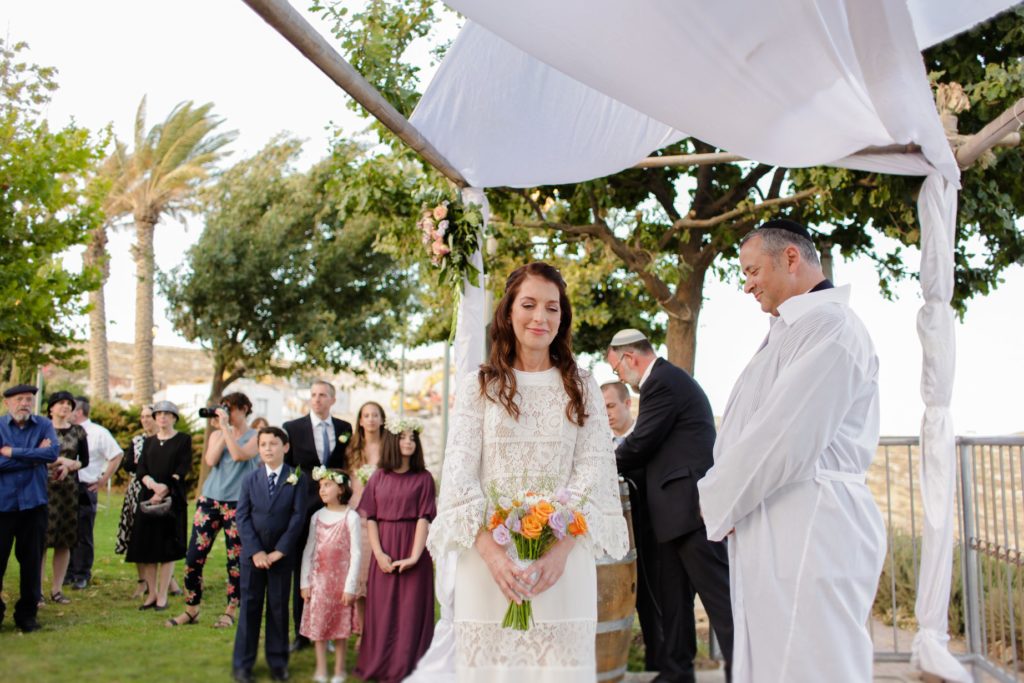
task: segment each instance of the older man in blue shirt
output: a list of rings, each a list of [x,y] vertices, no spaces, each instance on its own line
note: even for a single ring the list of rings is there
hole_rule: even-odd
[[[14,619],[16,627],[26,633],[40,629],[37,619],[38,600],[41,594],[41,567],[48,520],[47,465],[57,459],[59,452],[57,435],[50,420],[33,414],[34,396],[38,390],[35,386],[20,384],[6,390],[3,395],[7,414],[0,417],[0,592],[13,544],[20,569],[20,596],[15,606]],[[0,626],[6,613],[6,605],[0,597]]]

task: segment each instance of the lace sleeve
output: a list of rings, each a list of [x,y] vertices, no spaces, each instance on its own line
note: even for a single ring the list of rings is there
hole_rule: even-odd
[[[460,382],[446,446],[436,517],[431,524],[426,548],[434,558],[441,557],[446,551],[472,547],[477,534],[485,521],[486,501],[481,484],[480,467],[483,444],[484,399],[480,396],[477,373],[470,373]]]
[[[583,427],[579,430],[573,455],[573,466],[568,486],[571,493],[585,500],[584,510],[589,528],[588,536],[592,544],[595,556],[606,554],[616,559],[624,556],[628,550],[628,537],[618,490],[618,476],[613,449],[612,435],[608,424],[600,390],[594,377],[587,372],[584,377],[586,388],[586,409],[588,417]]]

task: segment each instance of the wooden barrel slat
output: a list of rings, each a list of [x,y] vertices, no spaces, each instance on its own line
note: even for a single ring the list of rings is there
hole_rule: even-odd
[[[596,640],[597,680],[615,682],[623,679],[626,668],[632,636],[632,627],[635,610],[637,573],[634,535],[632,525],[628,485],[620,480],[619,485],[620,497],[629,537],[629,553],[619,561],[607,557],[597,560],[598,603],[597,607],[598,621]]]

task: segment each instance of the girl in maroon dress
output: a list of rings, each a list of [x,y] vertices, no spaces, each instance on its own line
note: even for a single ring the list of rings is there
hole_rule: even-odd
[[[315,643],[316,669],[313,679],[314,683],[327,683],[327,641],[335,641],[335,667],[330,683],[345,683],[345,657],[348,637],[353,633],[355,624],[355,605],[359,575],[361,544],[361,524],[359,515],[349,507],[352,491],[348,476],[340,470],[315,467],[312,473],[313,479],[319,482],[319,495],[325,506],[313,514],[309,534],[302,556],[300,581],[301,595],[305,603],[299,633]]]
[[[375,560],[371,567],[368,580],[364,629],[355,673],[363,679],[388,683],[400,681],[411,673],[431,642],[434,626],[433,562],[425,547],[429,525],[436,513],[434,479],[426,469],[419,434],[423,425],[416,420],[403,420],[388,426],[390,433],[385,436],[378,470],[369,479],[359,505],[359,513],[366,517],[370,544]]]

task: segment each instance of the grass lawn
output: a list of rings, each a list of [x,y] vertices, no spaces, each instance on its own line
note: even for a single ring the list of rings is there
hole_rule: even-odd
[[[4,581],[3,597],[9,608],[0,633],[0,679],[6,683],[40,683],[76,681],[129,682],[149,680],[171,683],[193,681],[231,681],[231,659],[235,629],[217,630],[211,627],[224,605],[225,557],[223,541],[218,538],[204,571],[206,589],[199,624],[171,629],[163,625],[166,619],[183,611],[183,597],[171,597],[167,612],[137,611],[138,601],[130,600],[137,578],[135,567],[113,552],[122,499],[116,492],[109,500],[101,493],[95,531],[96,555],[91,586],[78,592],[65,586],[66,595],[73,601],[69,606],[48,603],[38,611],[42,630],[26,635],[15,629],[11,620],[17,596],[19,568],[12,551]],[[292,655],[290,666],[293,681],[311,680],[315,659],[311,648]],[[270,680],[261,646],[254,673],[257,680]],[[184,564],[183,560],[176,565],[175,577],[181,582]],[[354,668],[354,656],[350,651],[349,669]],[[48,595],[49,580],[45,580],[43,592]]]
[[[223,542],[219,537],[209,557],[204,574],[206,588],[199,624],[171,629],[163,625],[168,618],[183,612],[183,597],[170,597],[167,612],[138,611],[139,600],[131,600],[137,577],[135,568],[113,552],[123,496],[115,492],[108,502],[106,494],[101,494],[95,529],[96,555],[91,585],[82,592],[64,588],[72,603],[64,607],[48,601],[38,612],[42,630],[25,635],[13,627],[13,608],[17,597],[19,568],[12,551],[4,581],[3,597],[8,606],[7,617],[0,631],[0,680],[4,683],[63,683],[74,680],[126,683],[149,679],[169,683],[196,681],[230,681],[235,628],[220,630],[211,627],[224,606],[225,554]],[[293,655],[289,665],[293,681],[309,681],[313,675],[315,658],[311,648]],[[628,668],[633,671],[643,671],[643,644],[636,624]],[[270,680],[261,645],[254,673],[257,680]],[[706,659],[706,634],[701,634],[698,669],[715,665]],[[349,672],[355,667],[355,654],[350,642],[348,661]],[[175,576],[181,583],[185,564],[183,560],[176,565]],[[43,583],[44,594],[49,592],[49,581]],[[333,654],[329,654],[329,668],[333,667]]]

